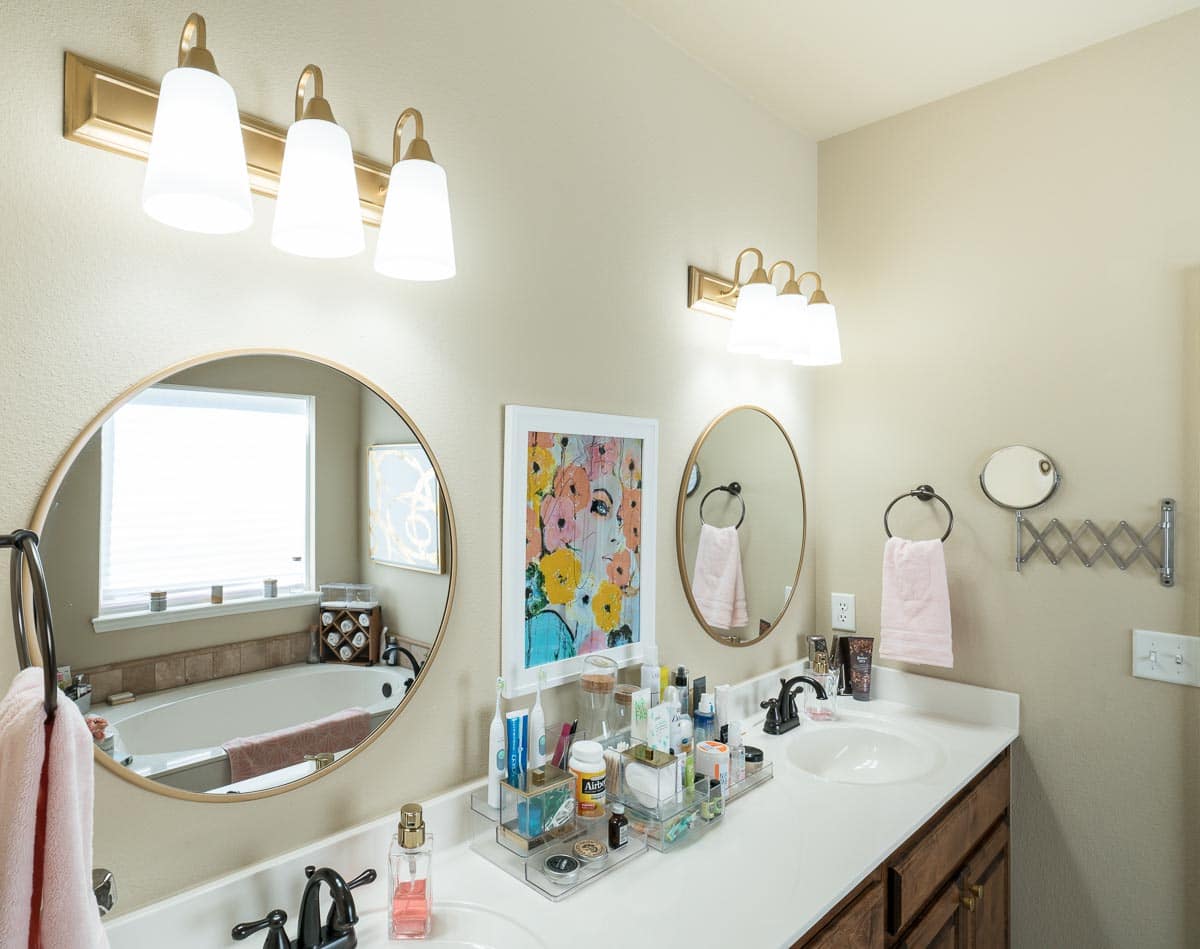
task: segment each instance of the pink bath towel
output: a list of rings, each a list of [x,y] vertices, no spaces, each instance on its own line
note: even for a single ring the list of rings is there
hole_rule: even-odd
[[[35,866],[42,865],[41,904],[35,925],[40,927],[40,949],[102,949],[108,945],[92,890],[93,768],[92,737],[77,706],[60,694],[48,744],[46,737],[42,670],[34,666],[19,673],[0,705],[0,891],[4,896],[4,908],[0,915],[0,947],[19,949],[39,944],[30,941]],[[45,860],[35,860],[35,829],[43,762],[47,763],[45,788],[45,835],[41,853]]]
[[[700,532],[691,584],[693,596],[706,622],[714,628],[723,629],[744,627],[748,621],[738,531],[733,526],[718,528],[704,523]]]
[[[949,668],[953,668],[952,635],[949,596],[943,545],[940,540],[913,541],[892,537],[886,542],[883,558],[880,658]]]
[[[370,714],[362,708],[349,708],[314,721],[258,735],[233,739],[221,745],[229,757],[231,774],[230,783],[237,782],[302,762],[305,756],[321,753],[335,753],[353,747],[365,739],[371,729]]]

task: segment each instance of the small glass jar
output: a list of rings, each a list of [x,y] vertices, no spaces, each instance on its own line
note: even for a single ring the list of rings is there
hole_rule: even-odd
[[[804,713],[812,721],[830,721],[836,719],[836,708],[839,673],[835,670],[823,673],[813,673],[812,677],[821,684],[828,698],[824,699],[817,698],[816,691],[810,686],[805,688],[804,695]]]
[[[637,687],[631,684],[616,684],[614,692],[615,703],[614,707],[613,730],[616,734],[630,733],[632,721],[632,699]]]
[[[608,738],[613,730],[613,708],[618,666],[610,657],[594,654],[583,655],[580,679],[580,725],[585,738],[598,741]]]

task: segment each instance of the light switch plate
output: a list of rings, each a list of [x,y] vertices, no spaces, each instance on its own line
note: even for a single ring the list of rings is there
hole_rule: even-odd
[[[1179,635],[1155,631],[1135,629],[1132,635],[1132,676],[1183,685],[1200,686],[1200,637]]]

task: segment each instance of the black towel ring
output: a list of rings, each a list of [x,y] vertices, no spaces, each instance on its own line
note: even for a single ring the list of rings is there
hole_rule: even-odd
[[[744,521],[746,513],[745,501],[741,496],[742,487],[739,482],[734,481],[726,485],[719,485],[711,489],[702,497],[699,508],[700,523],[708,525],[703,516],[703,507],[706,500],[714,493],[719,491],[728,493],[738,500],[741,505],[741,514],[736,524],[734,525],[735,529],[740,527]]]
[[[26,641],[25,612],[22,600],[26,565],[33,592],[33,616],[37,641],[41,654],[44,691],[44,706],[47,722],[56,714],[58,694],[56,656],[50,602],[37,536],[34,532],[22,529],[9,534],[0,535],[0,549],[11,549],[10,574],[10,594],[12,602],[12,622],[19,665],[24,669],[32,665]]]
[[[895,498],[885,509],[883,520],[886,534],[889,538],[893,537],[888,524],[888,515],[892,509],[900,500],[910,497],[927,502],[935,500],[941,503],[947,510],[949,517],[949,523],[946,531],[941,539],[942,543],[951,535],[954,519],[953,510],[945,499],[936,493],[930,485],[923,484]]]

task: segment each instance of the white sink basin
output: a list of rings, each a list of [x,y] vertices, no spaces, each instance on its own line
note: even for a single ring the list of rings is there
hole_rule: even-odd
[[[514,919],[483,906],[467,902],[439,901],[435,900],[432,932],[427,939],[405,941],[414,947],[432,947],[438,949],[549,949],[542,940]],[[356,929],[360,949],[389,949],[406,943],[388,941],[386,912],[376,911],[362,915]]]
[[[891,784],[917,779],[933,771],[942,760],[942,751],[934,740],[922,734],[881,724],[846,721],[819,725],[806,722],[789,741],[786,754],[791,763],[815,776],[831,782],[854,784]]]

